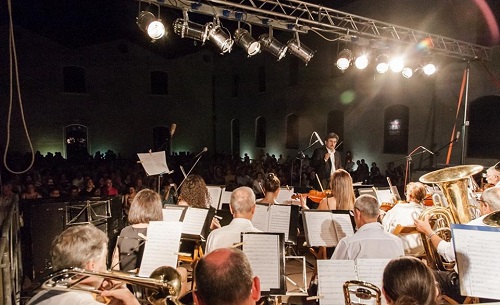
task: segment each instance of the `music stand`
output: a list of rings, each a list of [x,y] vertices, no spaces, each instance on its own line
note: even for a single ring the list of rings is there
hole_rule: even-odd
[[[170,171],[166,162],[166,156],[165,151],[155,152],[151,152],[151,150],[147,153],[137,153],[139,159],[138,163],[141,163],[145,171],[148,176],[158,176],[157,192],[160,193],[161,189],[161,178],[163,174],[170,174],[174,171]]]
[[[65,207],[66,211],[66,226],[88,224],[99,224],[107,221],[107,219],[111,218],[110,211],[110,201],[91,202],[90,200],[86,200],[84,205],[69,205]],[[98,214],[94,208],[94,207],[100,203],[105,203],[105,215]],[[78,210],[78,214],[70,219],[72,210]],[[84,221],[80,221],[81,217],[84,217]]]

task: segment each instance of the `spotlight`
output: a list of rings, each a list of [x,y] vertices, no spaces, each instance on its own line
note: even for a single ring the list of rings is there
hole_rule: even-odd
[[[424,66],[422,69],[425,75],[431,75],[435,73],[436,71],[436,66],[434,64],[430,63],[425,65]]]
[[[365,69],[368,65],[368,58],[366,54],[362,54],[361,56],[357,57],[354,63],[355,67],[360,70]]]
[[[402,75],[406,78],[411,78],[413,74],[413,70],[411,68],[407,67],[406,67],[402,69]]]
[[[141,11],[138,16],[136,22],[140,29],[148,34],[148,35],[153,41],[157,40],[161,38],[165,35],[165,28],[161,20],[156,18],[151,12],[147,11]]]
[[[388,55],[384,54],[380,54],[376,59],[377,64],[376,67],[376,71],[381,74],[385,73],[387,72],[389,68],[388,61]]]
[[[263,49],[267,51],[273,55],[278,58],[278,61],[282,59],[286,54],[287,48],[287,46],[281,43],[273,37],[267,34],[263,34],[259,36],[259,40],[261,45]]]
[[[352,58],[352,51],[348,49],[343,49],[339,54],[338,60],[337,60],[336,64],[338,68],[342,71],[345,71],[349,66],[351,62]]]
[[[236,44],[241,47],[247,52],[248,56],[249,57],[254,55],[260,52],[261,44],[257,41],[256,41],[246,29],[239,28],[235,31],[234,35]]]
[[[232,48],[234,42],[228,34],[222,30],[222,28],[219,24],[215,24],[211,22],[205,25],[205,26],[208,30],[208,39],[212,42],[220,49],[221,53],[222,54],[231,52]]]
[[[173,26],[174,33],[178,34],[183,38],[189,38],[200,41],[203,43],[206,41],[208,35],[208,31],[206,26],[195,23],[190,21],[186,19],[179,18],[174,21]]]
[[[296,37],[291,39],[287,42],[288,51],[303,61],[305,63],[306,67],[308,63],[314,55],[315,51],[312,50],[306,46],[300,43],[300,41],[298,37],[298,32]]]
[[[399,56],[392,58],[389,62],[389,66],[392,72],[400,72],[403,70],[404,66],[404,61],[402,57],[400,56]]]

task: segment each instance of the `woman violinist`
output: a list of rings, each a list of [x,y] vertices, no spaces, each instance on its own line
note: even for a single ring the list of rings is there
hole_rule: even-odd
[[[355,196],[353,186],[352,179],[349,173],[342,169],[337,169],[332,175],[330,179],[330,195],[327,194],[319,203],[318,210],[353,210],[354,206]]]

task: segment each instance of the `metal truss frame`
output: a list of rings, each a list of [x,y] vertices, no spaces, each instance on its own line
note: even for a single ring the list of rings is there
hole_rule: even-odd
[[[312,31],[327,39],[323,34],[333,34],[333,40],[355,41],[364,38],[394,45],[416,45],[424,41],[432,53],[465,60],[478,60],[487,61],[491,60],[492,48],[450,38],[409,28],[383,22],[347,13],[319,5],[296,0],[201,0],[197,1],[189,0],[138,0],[140,1],[178,9],[189,12],[213,16],[218,18],[276,29],[304,33]]]

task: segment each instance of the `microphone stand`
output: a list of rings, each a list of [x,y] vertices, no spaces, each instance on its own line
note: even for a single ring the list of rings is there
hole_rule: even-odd
[[[299,186],[302,186],[302,171],[303,159],[305,158],[304,153],[304,152],[319,142],[319,139],[318,139],[305,148],[298,152],[299,157],[297,157],[295,158],[300,159],[299,178]],[[292,164],[293,166],[293,161]],[[292,173],[293,175],[293,170]]]
[[[195,162],[183,179],[177,188],[177,189],[181,189],[180,188],[192,171],[200,160],[203,155],[203,154],[204,153],[200,154],[197,158]]]
[[[426,152],[426,150],[423,151],[418,153],[414,153],[419,149],[424,147],[420,146],[419,146],[413,150],[409,155],[405,157],[406,161],[405,179],[404,184],[404,189],[411,178],[411,168],[412,156],[418,155],[422,154]]]
[[[433,152],[436,157],[436,164],[434,165],[437,165],[437,158],[439,155],[440,151],[441,151],[446,148],[451,144],[458,141],[459,137],[456,138],[450,141],[438,149],[434,151]],[[428,159],[432,157],[432,155],[431,155],[421,161],[426,161]]]

